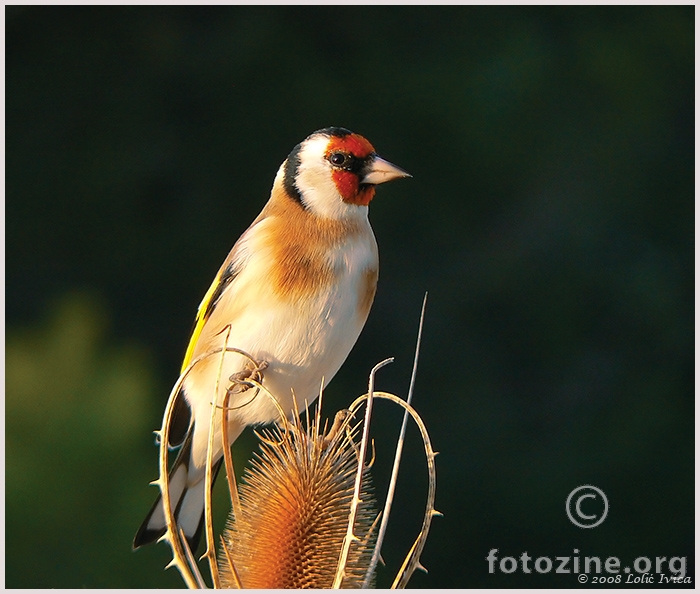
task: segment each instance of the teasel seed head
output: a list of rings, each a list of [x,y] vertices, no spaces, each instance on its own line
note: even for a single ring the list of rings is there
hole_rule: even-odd
[[[245,588],[268,589],[295,588],[330,588],[335,577],[342,545],[348,530],[348,520],[358,466],[356,431],[349,428],[348,411],[340,411],[330,431],[318,432],[313,415],[305,430],[297,418],[285,428],[278,427],[263,432],[260,450],[246,470],[240,487],[241,517],[230,516],[222,539],[225,550],[220,550],[219,563],[222,587],[235,588],[239,582]],[[369,468],[364,468],[359,507],[353,531],[358,540],[352,542],[342,584],[342,588],[360,588],[369,566],[376,538],[374,523],[377,515],[370,482]]]

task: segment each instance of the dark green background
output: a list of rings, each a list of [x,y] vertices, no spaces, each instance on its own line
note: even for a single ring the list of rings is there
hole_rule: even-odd
[[[381,154],[415,176],[380,188],[370,212],[381,255],[380,285],[374,307],[355,349],[327,392],[326,411],[340,409],[365,390],[367,373],[378,360],[395,355],[397,363],[379,372],[378,388],[406,395],[421,301],[427,289],[429,300],[415,402],[429,429],[438,457],[437,507],[446,516],[435,520],[422,560],[430,574],[415,574],[412,587],[577,586],[576,575],[489,574],[485,557],[493,547],[503,556],[617,556],[628,566],[637,556],[686,556],[694,572],[694,7],[419,7],[353,7],[87,8],[7,7],[6,22],[6,585],[10,587],[161,587],[182,585],[176,570],[161,571],[169,556],[166,544],[131,553],[131,538],[155,496],[156,454],[152,436],[179,368],[196,307],[228,250],[267,200],[275,172],[292,147],[313,130],[334,124],[366,135]],[[424,464],[414,431],[408,445],[379,584],[386,586],[417,531],[425,493]],[[570,524],[563,507],[569,491],[585,483],[602,488],[611,503],[609,517],[600,527],[585,531]],[[399,416],[391,406],[378,404],[376,483],[382,487]],[[237,456],[254,445],[248,434]]]

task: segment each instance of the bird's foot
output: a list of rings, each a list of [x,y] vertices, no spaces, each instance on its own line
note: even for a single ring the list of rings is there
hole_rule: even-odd
[[[255,386],[255,383],[261,384],[264,377],[264,372],[268,366],[268,362],[263,360],[259,362],[248,361],[244,369],[233,374],[229,377],[229,381],[233,383],[228,389],[228,393],[237,393],[245,391]]]

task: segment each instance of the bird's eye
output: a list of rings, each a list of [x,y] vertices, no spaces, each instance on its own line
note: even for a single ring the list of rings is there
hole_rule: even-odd
[[[336,153],[331,154],[329,158],[330,161],[333,165],[341,167],[346,164],[347,157],[344,153],[338,152],[334,152]]]

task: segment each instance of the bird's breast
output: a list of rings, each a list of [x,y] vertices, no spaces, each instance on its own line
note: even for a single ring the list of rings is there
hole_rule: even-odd
[[[288,413],[292,410],[292,391],[300,402],[313,401],[318,395],[322,380],[327,384],[339,369],[354,345],[365,322],[374,296],[378,274],[377,245],[368,224],[366,233],[347,234],[336,238],[312,237],[306,241],[260,233],[248,238],[248,260],[234,280],[225,290],[205,326],[196,349],[200,354],[226,345],[245,351],[257,360],[267,362],[264,383]],[[227,379],[246,362],[239,356],[213,357],[194,371],[189,382],[190,392],[212,392],[215,383],[223,390]],[[241,420],[247,424],[272,421],[276,416],[276,409],[263,397],[259,397],[259,403],[240,411]]]

